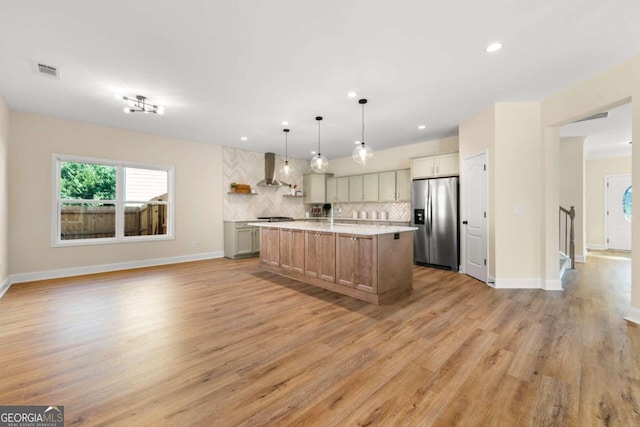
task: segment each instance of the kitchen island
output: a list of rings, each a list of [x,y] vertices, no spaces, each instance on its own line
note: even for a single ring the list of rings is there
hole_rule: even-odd
[[[260,268],[284,276],[376,304],[387,302],[411,291],[413,275],[413,235],[415,227],[398,226],[358,225],[321,223],[306,221],[272,223],[254,223],[250,224],[260,227]]]

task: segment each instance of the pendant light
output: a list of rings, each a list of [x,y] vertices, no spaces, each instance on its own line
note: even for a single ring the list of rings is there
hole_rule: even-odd
[[[316,119],[318,122],[318,151],[316,155],[311,159],[310,166],[313,172],[319,173],[323,173],[327,171],[329,163],[327,158],[321,154],[320,143],[320,122],[324,119],[320,116],[316,117]]]
[[[285,132],[285,161],[283,165],[280,170],[281,174],[285,176],[286,177],[290,177],[293,172],[294,172],[294,168],[288,164],[288,134],[290,130],[288,129],[283,129],[283,132]]]
[[[365,145],[364,132],[364,107],[367,102],[366,99],[361,99],[357,102],[362,105],[362,136],[361,143],[353,149],[352,157],[355,162],[360,165],[364,166],[372,159],[373,155],[373,151],[371,147]]]

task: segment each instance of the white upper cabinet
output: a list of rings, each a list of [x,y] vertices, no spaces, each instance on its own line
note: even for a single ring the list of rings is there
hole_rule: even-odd
[[[390,202],[395,201],[397,196],[396,185],[396,171],[391,171],[389,172],[383,172],[379,174],[379,200],[382,202]]]
[[[332,174],[303,174],[303,194],[304,196],[303,203],[326,203],[326,196],[327,178],[332,176]]]
[[[412,159],[412,167],[411,171],[413,179],[427,178],[447,176],[455,176],[459,175],[459,156],[457,152],[456,153],[452,153],[426,157],[420,158]]]
[[[379,201],[383,202],[406,201],[410,201],[411,197],[411,174],[409,169],[405,170],[383,172],[379,174]]]
[[[341,177],[337,178],[327,178],[326,201],[331,202],[336,196],[338,201],[345,202],[349,201],[349,177]]]
[[[375,173],[373,174],[350,176],[349,179],[349,201],[354,202],[368,202],[366,201],[374,202],[378,201],[379,189],[378,190],[379,180],[378,182],[379,174]]]
[[[363,176],[363,201],[379,201],[379,174],[375,174],[369,174]]]
[[[396,201],[411,201],[411,169],[407,169],[403,170],[396,171],[396,188],[397,196]]]

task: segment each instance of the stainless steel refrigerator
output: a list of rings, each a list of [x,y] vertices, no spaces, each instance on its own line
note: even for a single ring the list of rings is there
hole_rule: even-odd
[[[459,264],[459,233],[458,226],[459,222],[458,193],[458,177],[441,178],[414,180],[412,184],[412,226],[419,227],[414,236],[414,264],[423,265],[449,269],[458,272]]]

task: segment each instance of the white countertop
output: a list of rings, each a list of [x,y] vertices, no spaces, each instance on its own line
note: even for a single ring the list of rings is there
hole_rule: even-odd
[[[253,218],[249,218],[247,219],[225,219],[222,221],[227,222],[266,222],[269,220],[265,219],[259,219]]]
[[[399,222],[408,223],[412,222],[410,220],[392,219],[379,219],[381,218],[373,219],[369,218],[365,219],[363,218],[341,217],[334,217],[334,221],[342,221],[349,222],[364,221],[380,223]],[[306,217],[304,218],[296,218],[297,221],[329,221],[330,217]]]
[[[412,232],[419,229],[416,227],[396,226],[374,225],[338,224],[334,224],[332,228],[328,222],[306,221],[291,221],[289,222],[273,222],[269,223],[259,222],[248,224],[253,226],[264,227],[279,228],[326,232],[341,233],[360,235],[378,235],[405,232]]]

